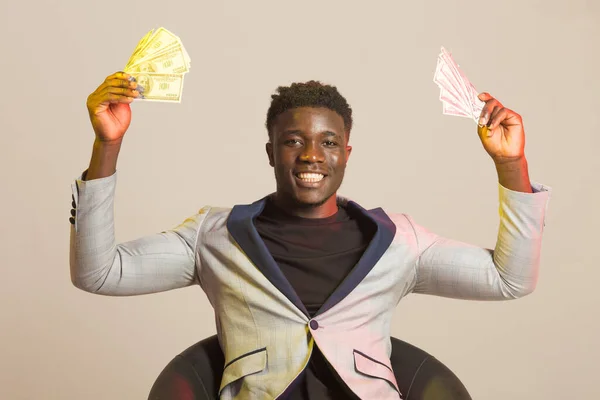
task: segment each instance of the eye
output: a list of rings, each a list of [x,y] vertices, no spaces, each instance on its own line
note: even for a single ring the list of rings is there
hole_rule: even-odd
[[[287,139],[289,140],[285,140],[284,143],[286,145],[294,145],[299,143],[301,142],[297,139]]]
[[[324,144],[329,147],[336,146],[337,146],[337,143],[333,141],[325,141]]]

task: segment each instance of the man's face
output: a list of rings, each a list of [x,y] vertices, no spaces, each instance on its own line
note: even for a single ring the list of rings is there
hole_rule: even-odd
[[[302,208],[322,206],[327,200],[335,201],[335,195],[343,180],[346,164],[351,152],[351,147],[347,145],[347,138],[343,118],[335,112],[326,108],[302,107],[288,110],[277,117],[272,128],[272,142],[267,143],[266,147],[270,164],[274,169],[277,185],[277,196],[290,206]]]

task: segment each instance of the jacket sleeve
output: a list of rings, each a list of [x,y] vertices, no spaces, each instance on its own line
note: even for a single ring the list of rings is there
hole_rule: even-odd
[[[82,181],[85,171],[72,184],[73,207],[70,234],[70,270],[72,283],[78,288],[91,293],[114,296],[124,296],[154,293],[185,287],[198,283],[196,248],[196,241],[200,226],[205,216],[203,210],[187,218],[174,228],[122,243],[116,243],[114,225],[114,199],[117,177],[117,173],[107,177],[86,181]]]
[[[508,189],[499,184],[499,227],[495,249],[484,248],[442,237],[415,223],[410,216],[406,216],[414,229],[419,253],[417,258],[412,292],[460,299],[479,300],[505,300],[519,298],[529,294],[535,289],[538,277],[543,233],[547,208],[550,198],[551,188],[538,183],[532,182],[533,193],[516,192]]]

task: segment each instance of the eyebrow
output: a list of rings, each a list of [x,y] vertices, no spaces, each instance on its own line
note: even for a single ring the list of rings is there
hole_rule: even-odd
[[[286,130],[281,133],[284,135],[302,135],[303,131],[295,129],[290,129],[292,130]],[[324,135],[328,137],[332,137],[341,136],[336,133],[332,131],[324,131],[319,133],[322,135]]]

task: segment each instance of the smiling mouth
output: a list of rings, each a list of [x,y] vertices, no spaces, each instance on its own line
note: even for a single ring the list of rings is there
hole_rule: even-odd
[[[325,178],[328,176],[323,174],[317,173],[294,173],[296,186],[300,188],[313,189],[319,188],[324,185]]]
[[[325,176],[325,175],[318,173],[296,173],[295,175],[301,182],[306,183],[317,183],[323,180]]]

